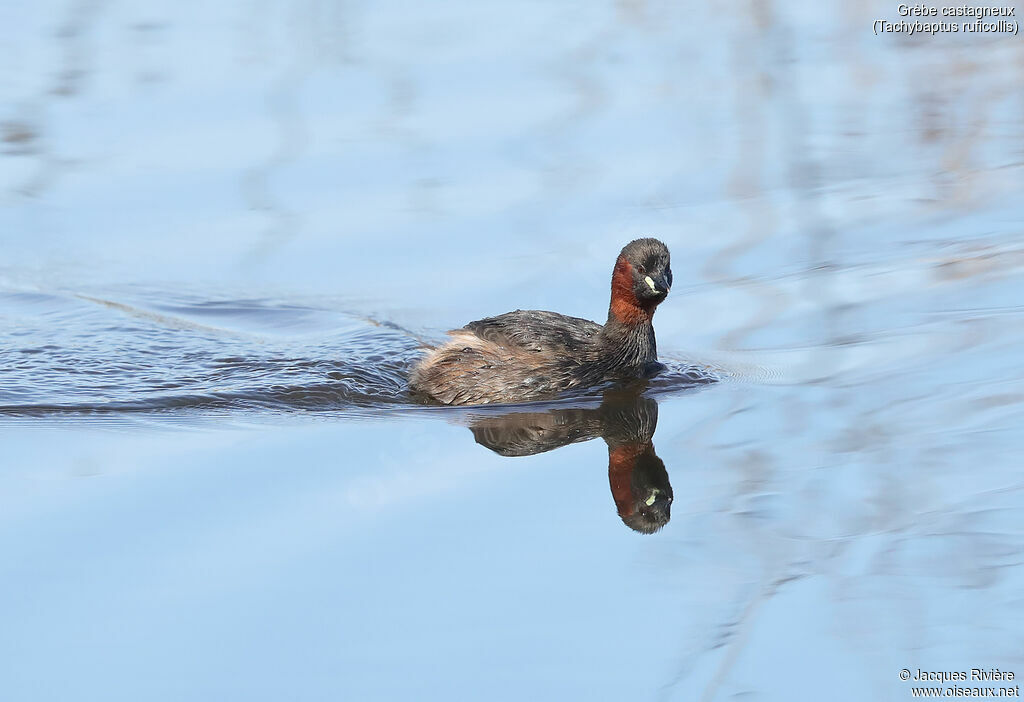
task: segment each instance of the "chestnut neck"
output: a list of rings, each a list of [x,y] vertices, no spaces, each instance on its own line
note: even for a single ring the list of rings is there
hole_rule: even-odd
[[[621,254],[616,262],[613,272],[611,288],[611,298],[607,320],[601,332],[602,341],[606,348],[614,349],[617,362],[622,365],[631,366],[642,366],[657,360],[656,345],[652,322],[654,313],[658,303],[654,301],[646,302],[638,299],[633,289],[634,277],[633,267]]]

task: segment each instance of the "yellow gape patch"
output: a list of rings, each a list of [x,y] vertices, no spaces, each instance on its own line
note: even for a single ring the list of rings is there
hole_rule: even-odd
[[[653,291],[657,292],[657,288],[653,280],[650,276],[646,276],[644,280],[651,289]]]
[[[649,506],[653,505],[659,492],[661,492],[657,489],[653,489],[651,494],[645,501],[645,505]]]

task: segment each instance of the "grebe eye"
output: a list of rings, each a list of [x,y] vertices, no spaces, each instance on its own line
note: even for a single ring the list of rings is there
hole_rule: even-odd
[[[647,271],[646,272],[646,267],[643,265],[639,265],[637,268],[638,273],[641,275],[645,275]]]

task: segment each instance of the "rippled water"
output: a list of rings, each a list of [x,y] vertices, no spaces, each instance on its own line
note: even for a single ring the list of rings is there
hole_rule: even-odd
[[[5,296],[5,308],[16,321],[0,359],[6,369],[6,383],[0,398],[0,413],[7,416],[87,415],[144,412],[199,416],[210,410],[297,412],[307,410],[349,410],[364,406],[383,407],[404,399],[407,370],[422,344],[412,335],[343,310],[264,300],[197,300],[171,294],[129,295],[117,300],[80,294],[13,293]]]
[[[887,3],[756,3],[731,10],[657,3],[225,3],[199,11],[179,4],[36,3],[0,7],[0,522],[0,700],[435,699],[910,700],[900,669],[1024,671],[1024,482],[1020,470],[1024,408],[1024,44],[1002,36],[874,36],[871,21],[898,18]],[[666,372],[648,385],[599,389],[551,402],[465,409],[412,403],[404,385],[410,364],[448,328],[520,307],[604,319],[613,256],[628,239],[654,234],[671,246],[676,285],[654,319]]]
[[[0,395],[0,416],[60,419],[85,418],[95,415],[126,419],[135,414],[197,421],[220,414],[325,412],[341,418],[366,414],[360,410],[412,409],[421,405],[408,394],[407,378],[412,365],[436,341],[391,323],[337,308],[261,300],[197,300],[170,293],[150,292],[143,294],[136,290],[113,299],[81,294],[8,293],[1,298],[11,320],[0,356],[6,379]],[[724,370],[666,359],[671,365],[652,382],[642,384],[654,394],[685,389],[695,384],[713,382]],[[600,396],[600,387],[581,396]]]

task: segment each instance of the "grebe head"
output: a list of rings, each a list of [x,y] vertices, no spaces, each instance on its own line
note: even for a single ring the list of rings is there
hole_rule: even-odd
[[[658,304],[665,299],[672,285],[672,276],[669,250],[663,242],[653,238],[641,238],[628,243],[620,253],[618,264],[625,264],[631,273],[631,288],[638,302],[645,306]]]

